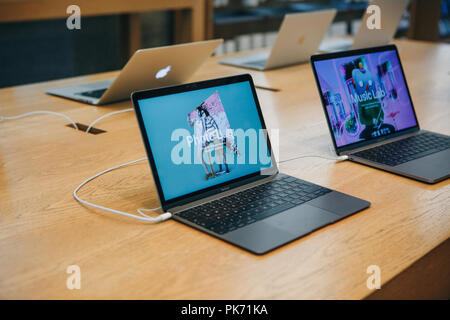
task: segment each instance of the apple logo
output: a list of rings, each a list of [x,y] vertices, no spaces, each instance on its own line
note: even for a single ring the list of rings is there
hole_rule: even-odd
[[[168,66],[158,71],[155,76],[156,79],[160,79],[166,77],[170,70],[171,70],[171,66],[169,64]]]

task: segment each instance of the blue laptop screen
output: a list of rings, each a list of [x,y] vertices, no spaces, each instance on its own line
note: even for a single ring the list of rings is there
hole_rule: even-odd
[[[259,172],[272,166],[272,162],[250,83],[246,81],[236,83],[138,100],[144,126],[145,133],[148,139],[165,200],[169,200],[255,173]]]
[[[389,135],[399,131],[418,126],[398,56],[395,50],[386,51],[315,61],[314,64],[323,100],[325,101],[327,114],[337,147],[340,147]]]

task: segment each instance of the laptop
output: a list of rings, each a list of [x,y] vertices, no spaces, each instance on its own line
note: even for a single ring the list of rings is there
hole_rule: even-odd
[[[53,89],[46,91],[47,94],[63,97],[94,105],[100,105],[128,99],[133,91],[166,86],[183,83],[187,81],[223,41],[221,38],[216,40],[205,41],[147,49],[137,50],[115,79]]]
[[[173,213],[173,219],[256,254],[263,254],[280,246],[369,207],[369,202],[278,172],[255,89],[251,76],[248,74],[132,93],[132,99],[162,209]]]
[[[308,61],[310,55],[316,52],[320,43],[333,19],[336,14],[336,9],[304,13],[286,14],[281,26],[275,43],[271,50],[265,50],[262,52],[251,54],[247,54],[218,61],[223,64],[259,70],[267,70],[300,63]]]
[[[326,52],[340,51],[385,45],[389,44],[392,40],[396,32],[403,14],[407,8],[409,0],[373,0],[369,2],[368,8],[372,5],[377,5],[380,9],[381,29],[368,29],[367,24],[367,19],[373,19],[374,11],[366,11],[362,18],[362,21],[359,30],[353,39],[347,38],[326,39],[320,46],[319,51]]]
[[[450,137],[442,134],[421,130],[419,124],[396,46],[386,46],[311,56],[311,62],[336,153],[340,155],[347,155],[351,161],[360,163],[428,183],[435,183],[447,179],[450,174]]]

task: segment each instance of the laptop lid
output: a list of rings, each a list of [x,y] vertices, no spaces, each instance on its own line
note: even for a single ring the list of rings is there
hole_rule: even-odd
[[[316,52],[337,11],[336,9],[331,9],[327,10],[321,10],[313,12],[286,14],[281,25],[276,41],[273,46],[265,66],[265,69],[295,64],[301,62],[308,61],[310,55]]]
[[[155,88],[184,83],[190,78],[223,41],[222,39],[211,40],[146,49],[141,49],[136,51],[124,67],[111,85],[97,103],[100,104],[122,100],[128,98],[133,91]]]
[[[265,129],[266,128],[251,76],[247,74],[236,76],[132,93],[132,99],[162,208],[165,210],[223,192],[235,187],[276,174],[278,170]]]
[[[364,15],[358,32],[355,36],[351,49],[357,49],[383,45],[389,44],[393,38],[398,28],[399,23],[409,3],[409,0],[371,0],[366,11]],[[380,28],[369,29],[367,24],[369,18],[369,25],[374,22],[376,13],[380,18]],[[374,11],[378,8],[380,8],[378,12]],[[370,6],[377,6],[375,8]]]
[[[338,154],[419,130],[419,126],[396,46],[386,46],[311,56],[311,62],[313,71],[335,149]]]

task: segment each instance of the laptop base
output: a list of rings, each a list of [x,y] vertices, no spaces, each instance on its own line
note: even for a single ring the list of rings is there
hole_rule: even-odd
[[[350,50],[353,44],[353,40],[352,39],[344,38],[334,38],[332,39],[328,39],[323,41],[320,46],[319,48],[319,52],[323,53],[330,52],[334,52],[341,51]]]
[[[234,228],[223,233],[220,230],[212,231],[216,229],[197,224],[186,218],[189,213],[189,210],[174,215],[173,219],[209,234],[255,254],[264,254],[281,246],[289,242],[293,241],[327,225],[331,224],[360,211],[370,206],[370,202],[335,191],[329,190],[325,194],[318,189],[326,189],[321,187],[284,174],[278,174],[276,178],[271,182],[283,179],[288,179],[289,183],[297,182],[301,183],[305,183],[313,187],[317,188],[321,195],[311,200],[298,205],[291,205],[288,209],[272,214],[269,207],[266,211],[268,215],[266,218],[253,222],[242,227]],[[268,183],[264,183],[259,186],[263,186]]]
[[[269,58],[270,52],[262,52],[264,53],[259,53],[239,56],[220,60],[219,63],[227,65],[235,66],[236,67],[247,68],[261,71],[266,70],[265,66],[266,66],[268,58]]]
[[[450,178],[450,149],[447,150],[432,154],[428,156],[411,161],[405,163],[394,167],[387,166],[360,158],[349,156],[350,161],[388,172],[422,182],[429,184],[435,184]]]
[[[432,132],[422,130],[413,135],[393,142],[388,142],[385,144],[354,153],[348,155],[351,161],[363,164],[389,172],[430,184],[434,184],[447,179],[450,175],[450,137]],[[393,149],[401,149],[402,151],[397,153],[389,151],[389,157],[385,160],[374,158],[366,153],[378,153],[377,149],[386,147]],[[409,150],[405,150],[404,146],[398,146],[398,144],[408,142],[409,139],[416,139],[410,144],[410,148],[416,148],[414,142],[418,142],[420,149],[413,153]],[[417,141],[417,140],[425,137],[427,139],[433,139],[425,142]]]
[[[101,97],[97,98],[86,95],[82,95],[81,93],[90,92],[100,90],[107,90],[114,80],[109,80],[101,81],[80,85],[70,86],[61,88],[51,89],[45,92],[48,94],[82,102],[87,103],[93,105],[97,105]]]

